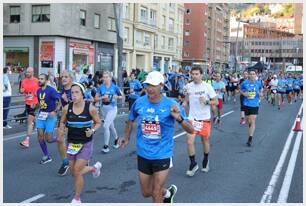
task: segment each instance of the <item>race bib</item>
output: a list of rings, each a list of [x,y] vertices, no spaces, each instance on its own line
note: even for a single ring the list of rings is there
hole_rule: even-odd
[[[160,122],[158,121],[144,121],[146,120],[142,121],[142,132],[144,137],[150,139],[160,139],[161,137],[161,133]]]
[[[234,86],[237,86],[237,83],[233,83]]]
[[[41,120],[46,120],[48,116],[49,113],[47,112],[39,112],[38,119]]]
[[[32,93],[28,93],[26,94],[25,95],[25,100],[33,100],[33,98],[34,98]]]
[[[248,92],[248,99],[254,99],[256,95],[256,92],[254,91],[250,91],[252,92]]]
[[[83,146],[83,144],[81,144],[69,143],[68,145],[67,152],[68,154],[75,155],[79,153]]]
[[[202,131],[203,127],[203,122],[201,121],[195,121],[195,119],[192,123],[194,130],[198,131]]]

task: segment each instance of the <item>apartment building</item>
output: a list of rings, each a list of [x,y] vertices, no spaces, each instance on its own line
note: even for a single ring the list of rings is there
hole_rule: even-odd
[[[182,45],[184,5],[182,4],[166,3],[161,4],[153,3],[149,4],[133,3],[123,3],[123,34],[124,38],[123,51],[123,66],[129,72],[134,68],[144,69],[145,71],[158,70],[166,72],[170,69],[177,69],[181,65],[182,57]]]
[[[230,47],[229,42],[229,12],[228,5],[224,3],[216,4],[194,3],[185,3],[184,26],[184,37],[183,58],[184,66],[199,65],[205,69],[211,68],[214,69],[222,69],[226,68],[229,55],[229,51]]]

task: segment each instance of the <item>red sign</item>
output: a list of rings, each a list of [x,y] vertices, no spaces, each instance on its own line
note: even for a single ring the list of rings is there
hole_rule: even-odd
[[[83,54],[88,54],[89,59],[88,63],[90,64],[94,64],[94,57],[95,53],[94,46],[92,44],[76,42],[71,41],[69,45],[71,47],[69,48],[79,49],[81,50],[79,51],[77,50],[75,51],[80,52],[82,50],[83,50]]]
[[[49,41],[47,42],[43,42],[41,43],[40,56],[40,61],[53,61],[54,57],[54,43],[53,41]]]

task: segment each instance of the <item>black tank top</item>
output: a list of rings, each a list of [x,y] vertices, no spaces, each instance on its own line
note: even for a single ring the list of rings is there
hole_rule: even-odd
[[[68,104],[67,120],[66,125],[68,129],[68,143],[81,143],[83,144],[88,142],[92,140],[92,136],[90,137],[86,137],[86,132],[87,128],[92,128],[93,122],[92,118],[89,111],[90,102],[85,102],[85,104],[83,112],[78,115],[74,114],[73,111],[73,102],[72,102]]]

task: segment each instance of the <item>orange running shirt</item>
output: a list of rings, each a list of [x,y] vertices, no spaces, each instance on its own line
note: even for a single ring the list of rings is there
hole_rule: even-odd
[[[38,79],[34,77],[31,78],[33,79],[26,78],[22,80],[21,84],[21,88],[25,89],[24,90],[25,99],[25,103],[26,105],[37,104],[38,102],[37,95],[37,91],[39,88]]]

